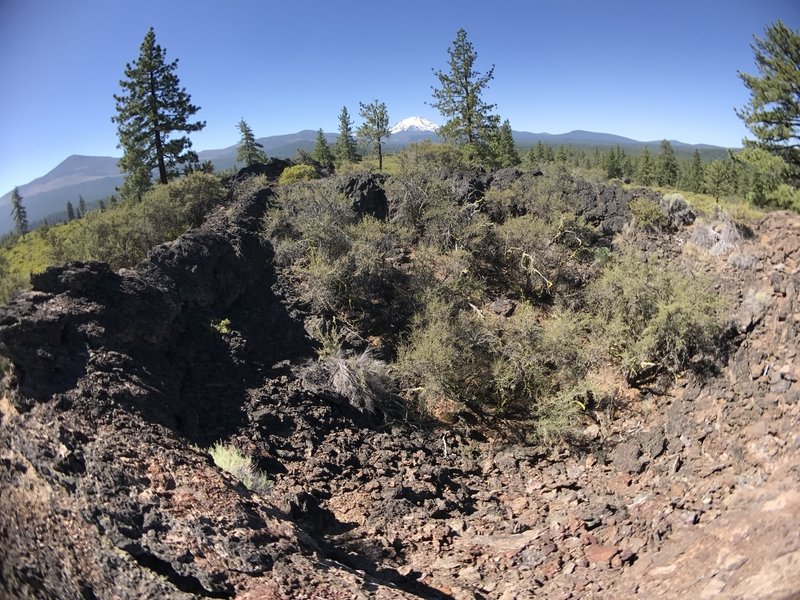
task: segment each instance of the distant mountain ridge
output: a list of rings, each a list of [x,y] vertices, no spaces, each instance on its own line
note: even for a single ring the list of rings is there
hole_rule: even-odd
[[[30,224],[64,213],[67,201],[76,205],[81,195],[91,208],[98,200],[109,197],[124,180],[117,167],[118,157],[71,155],[49,172],[19,187]],[[513,131],[516,144],[524,147],[534,145],[540,141],[552,145],[606,147],[619,145],[633,150],[648,146],[656,153],[661,141],[643,142],[611,134],[577,130],[561,134],[537,133]],[[397,122],[391,129],[392,133],[385,145],[386,151],[396,151],[410,144],[426,140],[439,141],[438,125],[423,117],[413,116]],[[292,158],[299,149],[311,151],[315,144],[317,131],[308,129],[294,133],[258,138],[267,155],[282,158]],[[224,148],[199,151],[198,156],[201,161],[211,161],[218,171],[235,167],[238,143]],[[11,190],[0,198],[0,235],[13,230],[10,204]],[[675,140],[669,140],[677,151],[691,151],[696,148],[700,150],[717,151],[724,157],[725,148],[706,144],[688,144]],[[339,134],[326,132],[325,137],[330,144],[334,144]]]

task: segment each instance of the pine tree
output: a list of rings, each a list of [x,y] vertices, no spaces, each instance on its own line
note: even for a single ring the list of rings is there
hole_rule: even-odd
[[[28,225],[27,212],[22,202],[23,199],[17,186],[12,192],[11,201],[12,210],[11,215],[14,221],[16,232],[22,236],[28,233]]]
[[[360,159],[357,149],[356,143],[353,135],[352,126],[347,108],[343,105],[339,118],[339,137],[334,145],[333,152],[338,165],[348,162],[358,162]]]
[[[637,172],[637,178],[639,183],[643,185],[648,186],[652,184],[655,178],[654,166],[649,149],[646,145],[641,152]]]
[[[257,142],[252,130],[242,118],[237,126],[240,132],[241,137],[237,152],[236,162],[243,162],[245,166],[250,166],[254,164],[266,162],[267,158],[263,150],[263,145]]]
[[[101,199],[99,200],[98,201],[98,207],[101,213],[105,212],[107,207],[106,206],[105,201]]]
[[[76,218],[75,211],[73,205],[70,200],[69,202],[68,200],[66,207],[67,215],[67,221],[70,222],[75,220]]]
[[[494,152],[497,164],[501,167],[508,167],[517,166],[522,163],[513,138],[513,132],[509,120],[506,119],[500,128],[496,137],[495,148]]]
[[[546,151],[545,146],[540,139],[535,146],[535,158],[536,162],[540,165],[546,161]]]
[[[678,164],[671,143],[667,140],[662,140],[660,144],[660,152],[657,158],[656,169],[656,179],[659,186],[673,186],[677,183],[678,175]]]
[[[496,105],[486,103],[482,97],[493,77],[494,65],[484,75],[474,69],[477,55],[464,29],[460,29],[452,45],[448,50],[449,57],[449,71],[433,71],[440,83],[441,88],[433,88],[433,96],[435,100],[432,104],[447,121],[438,131],[445,139],[474,148],[480,154],[498,127],[499,116],[491,114]]]
[[[685,179],[683,187],[689,191],[697,193],[701,192],[703,187],[704,175],[702,160],[699,150],[695,149],[691,160],[685,173]]]
[[[796,187],[800,182],[800,34],[778,21],[766,27],[764,39],[755,37],[752,46],[759,75],[738,74],[750,92],[751,98],[747,105],[736,112],[756,139],[745,141],[745,145],[762,149],[783,159],[788,165],[788,180]]]
[[[609,149],[603,156],[603,166],[606,172],[606,176],[610,179],[619,178],[623,178],[623,173],[624,153],[618,145],[613,149]]]
[[[311,155],[312,159],[324,168],[330,168],[334,163],[334,156],[329,145],[322,129],[320,128],[317,133],[315,144]]]
[[[367,142],[371,147],[377,151],[378,157],[378,169],[382,172],[382,147],[383,141],[391,135],[389,128],[389,116],[385,103],[376,100],[369,104],[359,103],[360,109],[359,114],[364,121],[357,131],[357,136]]]
[[[79,196],[78,207],[77,212],[77,216],[80,220],[85,217],[87,213],[87,206],[85,201],[83,197]]]
[[[730,192],[732,187],[732,176],[729,164],[725,161],[721,160],[713,160],[707,164],[704,170],[704,186],[706,190],[718,200],[724,195]]]
[[[201,130],[206,124],[201,121],[190,122],[190,118],[198,112],[199,108],[191,103],[191,97],[181,85],[176,73],[178,61],[166,63],[166,50],[156,43],[154,31],[151,27],[143,40],[138,59],[126,65],[124,79],[119,82],[123,92],[115,96],[117,115],[111,119],[116,124],[119,141],[118,147],[124,151],[119,163],[120,169],[128,175],[123,190],[138,199],[150,184],[150,172],[157,170],[160,183],[166,184],[171,176],[176,175],[178,165],[197,163],[197,154],[191,150],[191,142],[187,135],[170,139],[174,133],[189,133]]]

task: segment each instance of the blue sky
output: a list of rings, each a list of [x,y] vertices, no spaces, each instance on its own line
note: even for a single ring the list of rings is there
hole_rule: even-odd
[[[175,0],[0,0],[0,194],[46,173],[70,154],[118,155],[115,126],[110,121],[125,64],[135,59],[146,31],[152,26],[169,59],[180,58],[178,74],[208,126],[192,137],[196,150],[224,147],[238,142],[236,124],[243,116],[258,137],[321,128],[336,132],[340,108],[345,104],[357,122],[358,103],[377,99],[386,102],[392,122],[417,114],[441,123],[440,115],[428,105],[436,80],[431,69],[446,68],[447,49],[462,26],[478,53],[478,70],[485,71],[494,63],[496,74],[486,97],[517,130],[558,133],[581,129],[617,134],[640,140],[675,139],[686,142],[738,146],[747,132],[733,111],[749,99],[736,71],[754,72],[751,40],[779,17],[793,29],[800,29],[800,3],[796,0],[674,0],[664,2],[555,0],[428,1],[406,0],[402,2],[307,0],[303,2]]]

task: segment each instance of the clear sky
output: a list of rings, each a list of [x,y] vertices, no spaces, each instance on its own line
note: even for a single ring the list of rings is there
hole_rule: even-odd
[[[379,99],[387,104],[391,122],[417,114],[441,124],[440,115],[430,106],[432,86],[438,83],[431,69],[446,69],[447,49],[462,26],[478,53],[478,70],[484,72],[494,63],[496,74],[486,97],[516,130],[557,133],[580,129],[617,134],[644,141],[667,139],[738,147],[747,132],[733,111],[749,99],[736,71],[755,72],[750,43],[779,17],[791,28],[800,30],[800,0],[623,0],[345,1],[75,0],[0,0],[0,194],[42,175],[71,154],[118,156],[113,99],[126,63],[135,59],[147,29],[152,25],[169,61],[179,57],[178,75],[208,126],[191,137],[197,150],[227,147],[238,142],[237,121],[244,117],[258,137],[321,128],[335,133],[341,108],[346,105],[358,125],[358,103]]]

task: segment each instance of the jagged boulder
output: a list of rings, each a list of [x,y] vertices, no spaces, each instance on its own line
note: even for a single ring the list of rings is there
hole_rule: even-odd
[[[460,204],[472,203],[481,199],[489,187],[492,179],[492,175],[482,168],[460,168],[447,171],[442,173],[442,179],[448,181],[453,191],[456,201]]]
[[[237,179],[259,175],[264,175],[273,180],[277,180],[285,169],[292,165],[291,161],[272,157],[264,163],[257,163],[243,168],[239,170],[236,176]]]
[[[629,205],[634,198],[645,198],[660,205],[662,194],[644,188],[628,189],[612,184],[596,184],[579,178],[574,181],[577,203],[576,212],[589,223],[598,227],[604,235],[613,235],[620,232],[630,218]]]
[[[506,167],[508,168],[499,169],[493,172],[490,177],[488,183],[489,187],[496,189],[508,189],[526,173],[517,167]],[[538,174],[542,174],[540,170]]]
[[[389,206],[383,185],[386,179],[386,175],[370,173],[361,173],[345,177],[337,186],[338,191],[351,200],[354,211],[361,216],[369,214],[381,220],[385,220],[389,213]]]

